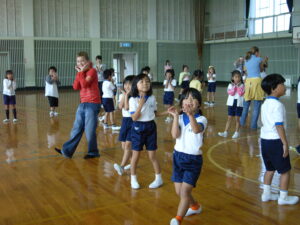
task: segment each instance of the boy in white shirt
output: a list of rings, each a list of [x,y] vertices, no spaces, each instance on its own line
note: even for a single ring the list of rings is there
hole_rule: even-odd
[[[14,116],[13,123],[15,123],[19,120],[17,119],[16,102],[16,98],[15,94],[16,86],[16,82],[14,78],[13,71],[11,70],[7,70],[6,73],[5,77],[3,81],[3,101],[5,109],[6,117],[7,118],[3,120],[3,123],[8,123],[9,121],[9,109],[11,106]]]
[[[45,84],[45,95],[46,97],[47,95],[50,107],[49,117],[58,116],[58,114],[55,110],[56,107],[58,107],[58,100],[59,96],[58,91],[58,86],[60,83],[60,82],[57,75],[57,71],[56,67],[52,66],[48,68],[48,71],[49,75],[46,77]]]
[[[285,80],[280,74],[271,74],[264,78],[261,85],[263,90],[268,96],[262,105],[261,110],[261,117],[263,125],[262,127],[260,136],[261,140],[261,150],[266,170],[264,177],[264,184],[263,193],[260,199],[264,202],[272,200],[278,200],[278,205],[290,205],[295,204],[299,201],[299,197],[295,196],[288,196],[288,191],[290,172],[291,168],[289,154],[288,144],[285,131],[286,123],[286,113],[284,105],[279,101],[279,97],[285,95],[286,88],[284,84]],[[280,195],[271,193],[271,183],[276,170],[280,175]]]
[[[120,130],[120,127],[115,125],[114,116],[114,109],[115,111],[114,104],[114,100],[113,102],[114,95],[114,91],[116,88],[112,82],[111,83],[112,77],[112,72],[110,69],[106,69],[108,70],[105,70],[103,76],[104,76],[104,80],[102,88],[103,94],[102,98],[102,102],[104,109],[106,113],[104,121],[104,129],[107,129],[112,128],[112,130]],[[111,124],[111,126],[108,125],[108,118],[110,118]]]

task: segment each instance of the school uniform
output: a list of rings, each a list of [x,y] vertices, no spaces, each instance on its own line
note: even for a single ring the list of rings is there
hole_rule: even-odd
[[[122,123],[119,135],[119,141],[123,142],[130,141],[131,143],[131,134],[132,124],[133,122],[129,110],[122,108]],[[123,94],[120,94],[119,99],[119,103],[123,97]]]
[[[141,115],[137,121],[133,121],[131,132],[132,146],[132,150],[139,151],[143,150],[143,146],[145,145],[148,151],[152,151],[157,149],[157,129],[155,121],[154,122],[155,116],[155,111],[157,111],[157,104],[156,99],[153,95],[151,96],[146,96],[146,101],[143,106],[141,110]],[[138,97],[131,97],[129,101],[129,110],[131,115],[135,113],[138,107],[140,98]]]
[[[190,73],[188,72],[181,72],[179,76],[179,85],[181,85],[181,88],[184,89],[188,88],[189,87]]]
[[[49,75],[47,75],[45,82],[45,96],[49,98],[48,99],[50,107],[58,107],[58,100],[59,96],[58,91],[58,86],[60,83],[57,79],[57,81],[52,80],[51,76]]]
[[[164,87],[164,91],[163,104],[166,105],[173,105],[174,99],[174,88],[176,85],[176,79],[172,79],[172,80],[169,84],[167,88],[164,86],[166,85],[168,81],[166,80],[165,79],[163,83]]]
[[[4,105],[16,105],[16,99],[15,95],[16,85],[16,81],[7,79],[5,78],[3,81],[3,101]]]
[[[104,81],[102,87],[103,94],[102,98],[102,102],[105,112],[113,112],[115,110],[114,105],[114,100],[113,102],[114,95],[114,91],[116,87],[115,87],[111,81],[105,80]]]
[[[228,86],[227,90],[228,94],[228,97],[226,105],[228,106],[228,116],[236,116],[240,117],[242,115],[244,98],[243,96],[244,94],[244,85],[242,84],[238,85],[238,86],[231,83]]]
[[[216,74],[214,74],[211,76],[215,79],[209,79],[209,74],[207,74],[208,82],[208,88],[207,92],[216,92]]]
[[[207,120],[205,117],[198,114],[194,115],[198,124],[202,126],[203,130],[201,133],[195,134],[192,129],[189,118],[187,114],[183,113],[179,117],[180,137],[176,138],[176,143],[174,148],[173,161],[173,166],[172,181],[178,183],[184,182],[189,184],[195,187],[198,179],[200,175],[203,161],[202,160],[202,152],[201,148],[203,144],[203,135],[205,130],[207,126]]]
[[[290,159],[288,155],[285,159],[283,156],[283,145],[279,135],[276,128],[276,125],[283,125],[286,130],[286,111],[284,105],[280,102],[278,98],[272,96],[268,96],[262,105],[261,110],[261,117],[263,125],[261,129],[261,135],[260,133],[261,143],[261,151],[265,166],[267,171],[273,171],[277,170],[279,174],[287,172],[291,169]]]

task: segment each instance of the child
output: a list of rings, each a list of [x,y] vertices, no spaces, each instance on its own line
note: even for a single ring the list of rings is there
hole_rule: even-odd
[[[203,83],[202,84],[203,78],[203,71],[201,70],[195,70],[193,74],[193,77],[189,85],[190,88],[194,88],[200,92],[201,93],[202,93]]]
[[[184,216],[189,216],[195,214],[199,214],[201,211],[201,205],[195,201],[192,195],[192,191],[195,187],[201,171],[202,165],[202,152],[201,148],[203,144],[203,135],[207,125],[207,119],[202,114],[200,109],[201,103],[201,96],[200,92],[193,88],[189,88],[184,90],[179,104],[182,112],[180,116],[175,107],[169,108],[168,112],[174,117],[172,127],[172,136],[176,141],[173,157],[173,166],[172,181],[174,182],[176,194],[180,197],[180,201],[177,212],[177,216],[171,220],[170,225],[178,225],[181,223]]]
[[[120,127],[115,125],[114,116],[114,109],[115,111],[114,104],[114,100],[113,102],[114,95],[114,91],[116,88],[112,82],[111,83],[112,77],[112,71],[109,69],[108,69],[104,71],[104,80],[102,88],[103,94],[102,102],[105,112],[106,112],[103,127],[104,125],[104,129],[107,129],[112,128],[112,130],[120,130]],[[110,119],[111,125],[110,127],[108,124],[108,118]]]
[[[173,105],[174,99],[174,89],[176,85],[176,79],[174,79],[175,75],[174,70],[170,69],[165,71],[165,79],[163,84],[164,86],[164,92],[163,103],[166,109],[167,109]],[[171,118],[168,116],[165,121],[166,122],[168,123],[171,122]]]
[[[179,85],[181,85],[181,88],[180,93],[178,99],[180,100],[182,92],[183,92],[183,90],[189,87],[189,82],[190,78],[189,67],[187,65],[183,65],[182,68],[183,71],[179,74]]]
[[[80,104],[77,110],[74,124],[71,132],[70,139],[63,145],[62,149],[56,148],[55,147],[55,151],[67,158],[72,158],[73,154],[74,154],[84,132],[85,132],[88,145],[88,153],[84,157],[84,159],[88,159],[93,158],[100,157],[99,151],[97,145],[97,137],[96,133],[97,123],[97,117],[100,110],[100,104],[101,102],[98,84],[97,72],[92,66],[89,60],[88,54],[85,52],[79,52],[77,55],[75,68],[77,72],[73,85],[73,90],[80,90]]]
[[[9,109],[11,106],[14,116],[13,123],[15,123],[19,120],[17,118],[16,105],[16,99],[15,94],[16,86],[16,82],[13,75],[13,71],[11,70],[7,70],[6,73],[5,77],[3,81],[3,99],[6,115],[6,119],[3,120],[3,123],[8,123],[9,121]]]
[[[153,78],[151,74],[150,75],[150,70],[151,70],[149,66],[144,66],[146,67],[142,68],[141,73],[144,74],[148,75],[148,76],[150,80],[151,81],[152,81],[152,77]]]
[[[168,71],[166,70],[171,70],[172,68],[172,66],[169,60],[166,60],[164,67],[164,72]]]
[[[56,67],[52,66],[48,68],[48,71],[49,75],[46,77],[45,84],[45,96],[49,97],[48,98],[49,103],[50,107],[50,111],[49,113],[50,117],[57,116],[58,116],[58,114],[55,110],[55,107],[58,107],[58,99],[59,97],[58,90],[57,86],[61,83],[60,82],[57,75],[57,71]]]
[[[207,98],[207,102],[205,102],[205,104],[210,106],[214,106],[215,102],[216,83],[216,75],[215,68],[213,66],[209,66],[207,75],[208,83]]]
[[[103,91],[102,92],[102,87],[104,79],[103,77],[103,73],[106,68],[106,65],[102,63],[102,57],[101,55],[97,55],[95,59],[96,61],[94,68],[96,69],[97,73],[98,81],[98,85],[100,96],[101,100],[102,99]],[[98,119],[101,123],[103,121],[105,117],[103,116],[99,116]]]
[[[126,164],[129,160],[131,156],[131,136],[132,120],[131,115],[129,111],[129,101],[132,82],[135,76],[131,75],[126,77],[125,78],[123,82],[123,88],[122,93],[119,97],[119,108],[122,109],[122,116],[123,116],[121,128],[119,136],[119,140],[122,144],[122,148],[124,152],[121,164],[120,165],[115,163],[114,166],[115,169],[119,175],[123,175],[124,169],[129,169],[130,165],[125,166]]]
[[[219,132],[218,135],[223,137],[227,137],[228,133],[233,117],[235,117],[236,121],[236,128],[235,132],[232,137],[234,139],[239,137],[240,121],[240,117],[242,113],[243,109],[243,97],[245,90],[244,86],[241,72],[238,70],[234,70],[232,73],[231,78],[231,82],[228,86],[227,90],[228,96],[227,102],[228,110],[228,117],[224,132]]]
[[[131,187],[134,189],[139,189],[140,186],[137,180],[136,173],[136,169],[139,158],[144,145],[145,145],[148,152],[148,156],[151,161],[155,171],[155,179],[149,186],[149,188],[156,188],[160,187],[163,183],[160,166],[156,156],[157,144],[157,133],[156,124],[154,120],[156,116],[164,115],[166,113],[157,113],[157,105],[156,98],[152,94],[152,88],[151,83],[149,77],[145,74],[138,74],[133,81],[131,92],[132,96],[129,101],[129,109],[133,122],[131,133],[132,143],[131,173]]]
[[[278,205],[290,205],[298,203],[299,197],[295,196],[288,196],[288,191],[290,172],[291,168],[289,154],[288,144],[285,131],[286,123],[286,113],[284,105],[278,99],[285,94],[286,89],[284,84],[285,80],[280,74],[272,74],[265,77],[262,82],[261,87],[268,96],[262,105],[261,110],[261,117],[263,126],[262,126],[260,135],[261,143],[261,149],[262,155],[266,169],[264,176],[264,185],[261,197],[262,202],[266,202],[272,200],[278,200]],[[280,194],[271,194],[271,185],[273,176],[276,170],[280,175]]]

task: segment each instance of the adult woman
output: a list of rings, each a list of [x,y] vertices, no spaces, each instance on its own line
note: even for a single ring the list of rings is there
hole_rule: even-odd
[[[260,73],[264,68],[264,64],[266,63],[267,57],[265,59],[261,59],[258,47],[254,46],[250,50],[246,55],[245,60],[245,70],[247,74],[247,78],[245,84],[245,92],[244,97],[245,101],[244,102],[242,115],[240,121],[241,125],[243,126],[245,125],[250,105],[252,100],[254,103],[250,126],[251,129],[257,129],[257,121],[259,116],[260,110],[261,105],[264,97],[264,93],[261,87],[261,83],[262,81]]]

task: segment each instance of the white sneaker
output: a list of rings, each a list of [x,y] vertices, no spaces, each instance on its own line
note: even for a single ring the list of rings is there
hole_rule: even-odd
[[[228,136],[228,132],[226,131],[222,132],[218,132],[218,135],[225,138]]]
[[[279,196],[279,194],[274,194],[276,193],[272,194],[274,193],[266,194],[263,193],[261,196],[261,201],[264,202],[278,200]]]
[[[113,125],[112,124],[111,129],[115,131],[122,129],[121,128],[120,126]]]
[[[119,165],[115,163],[114,166],[114,168],[120,176],[123,175],[124,169]]]
[[[57,112],[54,112],[54,115],[55,117],[59,115],[58,114]]]
[[[169,117],[168,116],[165,120],[166,123],[170,123],[172,120],[173,119]]]
[[[51,119],[54,115],[54,112],[52,111],[51,112],[50,110],[49,115]]]
[[[99,122],[102,122],[105,118],[105,116],[99,116],[98,119]]]
[[[4,118],[3,123],[9,123],[10,120],[9,119],[5,119]]]
[[[299,197],[297,196],[287,196],[284,198],[278,198],[278,205],[293,205],[297,203],[299,201]]]
[[[210,102],[204,102],[205,105],[210,105]]]
[[[185,216],[190,216],[196,214],[200,214],[202,211],[202,207],[201,204],[198,210],[194,210],[190,208],[188,210]]]
[[[108,129],[112,127],[107,124],[103,124],[103,128],[106,129]]]
[[[136,178],[131,177],[131,188],[134,189],[139,189],[140,187],[140,186]]]
[[[149,186],[149,188],[153,189],[158,188],[161,186],[162,186],[163,182],[163,180],[161,178],[159,179],[156,178]]]
[[[180,225],[180,222],[175,218],[174,218],[170,221],[170,225]]]
[[[15,118],[14,120],[13,118],[13,123],[17,123],[18,121],[19,120]]]
[[[234,139],[238,138],[239,136],[239,132],[235,132],[233,136],[231,137]]]
[[[129,164],[125,166],[124,165],[124,170],[129,170],[131,167],[131,165]]]
[[[216,104],[212,102],[208,104],[210,105],[208,106],[214,106]]]

